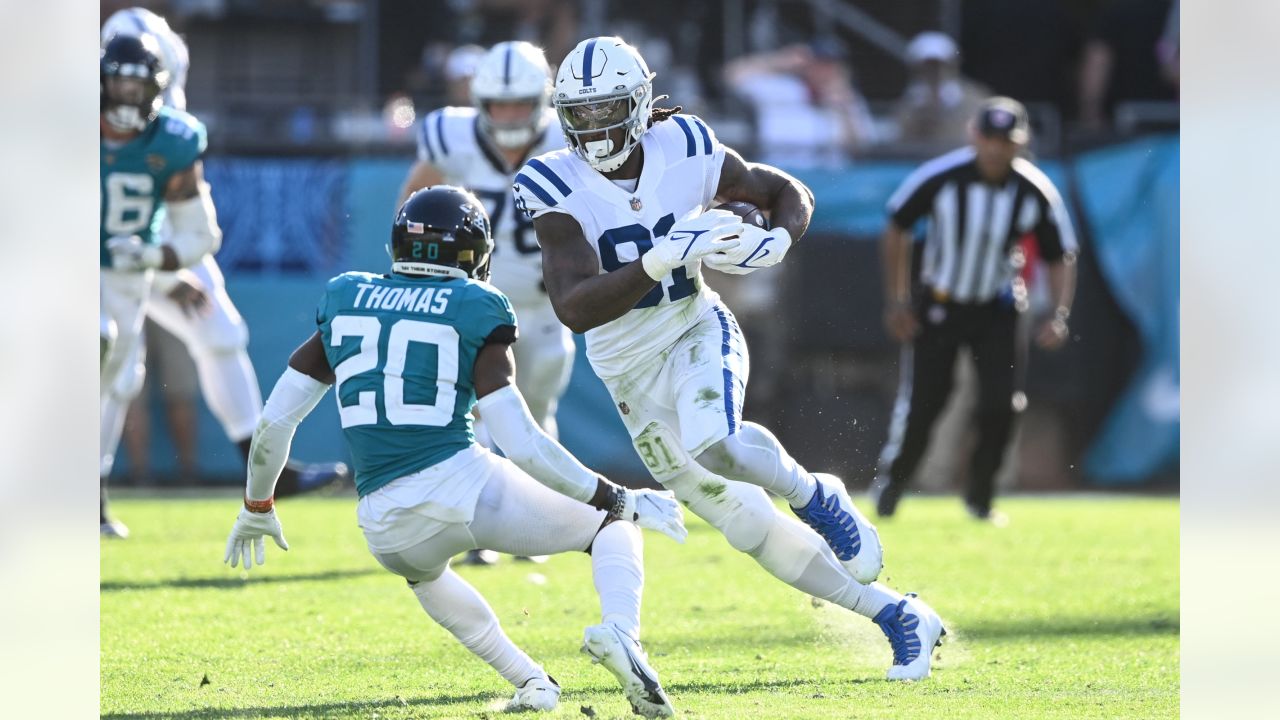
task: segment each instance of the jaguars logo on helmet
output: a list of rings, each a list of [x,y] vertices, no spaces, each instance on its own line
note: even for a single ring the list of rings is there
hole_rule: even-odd
[[[480,201],[470,191],[454,186],[438,185],[419,190],[410,196],[399,209],[393,225],[388,251],[392,258],[392,272],[411,275],[438,275],[488,281],[490,256],[494,248],[489,219]]]
[[[100,55],[100,110],[108,124],[122,132],[141,131],[156,118],[163,103],[161,95],[169,80],[169,72],[164,68],[158,41],[150,33],[136,36],[117,35],[111,38],[103,48]]]

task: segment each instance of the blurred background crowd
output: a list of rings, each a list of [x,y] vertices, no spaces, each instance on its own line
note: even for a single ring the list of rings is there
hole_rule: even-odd
[[[869,483],[889,425],[897,376],[897,347],[882,331],[878,244],[887,196],[919,161],[967,143],[967,123],[983,97],[1007,94],[1027,104],[1033,131],[1029,150],[1065,195],[1081,239],[1080,285],[1068,348],[1052,355],[1031,350],[1027,407],[1002,485],[1027,490],[1125,486],[1176,487],[1178,476],[1178,164],[1179,0],[647,0],[633,3],[614,0],[138,0],[100,3],[103,19],[119,8],[142,5],[164,16],[189,44],[188,108],[210,128],[207,170],[226,239],[218,259],[253,334],[251,351],[263,382],[271,382],[302,335],[324,278],[348,269],[383,270],[383,246],[399,183],[414,155],[415,122],[442,104],[469,104],[466,82],[483,49],[502,40],[525,39],[544,47],[553,68],[582,37],[617,34],[636,45],[656,73],[655,90],[706,121],[748,159],[777,164],[807,182],[817,193],[817,217],[801,248],[773,273],[708,278],[740,316],[754,356],[746,415],[764,419],[807,467],[836,469],[855,487]],[[131,412],[119,474],[124,482],[243,481],[239,459],[199,402],[193,368],[182,347],[150,329],[149,386]],[[560,417],[562,441],[589,464],[624,478],[643,474],[605,392],[580,356]],[[916,486],[939,489],[963,485],[964,464],[953,459],[971,440],[963,389],[940,427]],[[312,422],[299,435],[298,453],[318,456],[340,446],[337,422]],[[956,368],[962,389],[973,384],[964,361]],[[1034,266],[1028,267],[1034,307],[1038,284]]]

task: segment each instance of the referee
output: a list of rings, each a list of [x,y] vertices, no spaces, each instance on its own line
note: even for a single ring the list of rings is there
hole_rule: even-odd
[[[1078,243],[1060,194],[1042,171],[1020,156],[1029,139],[1029,124],[1025,108],[1012,98],[994,97],[983,102],[971,126],[971,144],[924,163],[905,180],[888,201],[889,220],[881,242],[886,302],[884,321],[890,335],[903,345],[900,386],[889,435],[871,493],[880,517],[892,516],[925,451],[933,425],[950,396],[957,353],[964,346],[973,356],[979,388],[975,418],[979,440],[971,460],[966,506],[975,519],[998,521],[1004,516],[992,512],[994,481],[1012,432],[1014,417],[1027,403],[1021,392],[1021,355],[1017,338],[1018,315],[1027,308],[1026,290],[1019,273],[1025,262],[1020,240],[1032,233],[1039,256],[1046,262],[1054,311],[1037,326],[1036,341],[1043,348],[1056,349],[1066,341],[1075,279],[1074,259]],[[912,227],[928,216],[920,285],[913,300],[910,274]]]

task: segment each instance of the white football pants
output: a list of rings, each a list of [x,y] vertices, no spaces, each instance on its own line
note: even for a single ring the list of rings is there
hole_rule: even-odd
[[[157,273],[145,314],[185,344],[195,363],[205,401],[231,441],[237,443],[250,437],[260,417],[262,400],[257,378],[247,353],[248,329],[226,291],[224,278],[213,257],[208,255],[188,269],[199,278],[209,299],[209,312],[202,316],[189,316],[168,294],[177,283],[174,273]],[[118,373],[116,382],[108,386],[112,392],[104,396],[101,430],[102,474],[109,474],[129,403],[140,392],[145,376],[145,356],[141,351],[141,343],[134,343],[125,362],[129,370]]]
[[[507,460],[493,456],[488,460],[494,467],[479,496],[471,523],[442,523],[413,512],[396,511],[397,523],[422,526],[432,536],[400,552],[370,551],[386,569],[407,579],[424,610],[463,644],[516,687],[533,677],[544,676],[542,669],[504,635],[496,615],[483,597],[448,565],[450,558],[469,549],[485,548],[516,555],[542,555],[590,549],[594,582],[600,601],[602,619],[638,639],[643,570],[642,545],[639,528],[628,522],[616,521],[601,528],[607,514],[543,486]],[[407,536],[418,534],[413,527],[399,527],[393,534]]]

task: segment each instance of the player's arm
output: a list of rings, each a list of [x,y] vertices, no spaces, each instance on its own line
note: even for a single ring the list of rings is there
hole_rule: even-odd
[[[228,539],[224,561],[235,567],[238,561],[243,559],[245,569],[249,569],[254,558],[259,566],[265,563],[264,535],[270,535],[281,549],[288,550],[279,521],[274,512],[274,490],[280,474],[289,456],[292,441],[298,425],[317,405],[335,379],[324,352],[322,337],[317,332],[295,350],[284,373],[273,388],[252,438],[244,505]]]
[[[397,208],[414,192],[422,188],[437,185],[444,182],[444,176],[438,168],[427,160],[418,160],[411,168],[402,186],[397,204]]]
[[[515,363],[510,343],[488,342],[478,353],[474,368],[474,381],[479,409],[494,440],[511,461],[539,482],[558,492],[643,527],[659,531],[682,543],[687,535],[679,506],[671,494],[623,488],[592,472],[538,426],[514,383]]]
[[[814,211],[814,195],[808,187],[792,176],[770,165],[746,162],[735,150],[726,146],[716,196],[724,200],[748,202],[768,212],[771,227],[786,229],[790,242],[797,242],[807,229]]]
[[[910,277],[911,261],[911,231],[900,226],[890,217],[881,238],[881,258],[885,299],[884,324],[890,335],[899,342],[908,342],[918,331],[918,323],[912,310]]]
[[[576,219],[566,213],[552,212],[536,217],[533,221],[534,230],[542,249],[544,283],[557,317],[573,332],[581,333],[620,317],[634,307],[658,282],[647,273],[641,262],[633,262],[613,272],[601,274],[599,261]]]
[[[164,196],[167,215],[173,230],[168,242],[160,246],[165,258],[159,269],[171,270],[192,265],[197,262],[206,254],[216,253],[220,246],[222,235],[217,223],[216,213],[212,199],[209,184],[204,180],[202,162],[197,160],[192,166],[173,175],[167,183]]]

